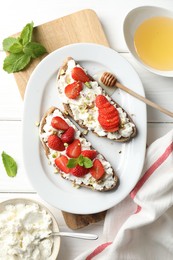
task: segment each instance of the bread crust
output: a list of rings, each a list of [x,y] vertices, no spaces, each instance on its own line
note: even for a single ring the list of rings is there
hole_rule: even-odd
[[[56,107],[51,106],[48,110],[43,116],[40,122],[39,131],[40,140],[44,149],[45,153],[48,159],[50,154],[50,150],[49,148],[44,141],[41,136],[45,131],[44,130],[44,126],[46,123],[46,118],[51,114],[57,109],[61,112],[64,118],[67,118],[67,115],[65,114],[60,110]],[[103,189],[102,190],[98,190],[94,189],[92,185],[86,185],[83,183],[79,185],[75,183],[75,179],[74,181],[68,180],[72,182],[73,182],[74,185],[82,186],[90,189],[102,192],[111,190],[118,187],[119,183],[119,179],[114,170],[113,169],[113,174],[114,184],[109,188],[103,187]],[[63,174],[60,170],[61,177],[67,180],[69,179],[64,178]],[[104,179],[103,177],[102,179],[98,181],[98,183],[103,181]],[[80,137],[85,138],[81,132]],[[91,145],[91,149],[95,149],[92,147]],[[69,117],[68,119],[70,120]],[[106,160],[104,157],[103,158]]]
[[[126,113],[129,120],[129,122],[133,123],[134,125],[133,129],[133,133],[128,137],[122,137],[118,139],[110,139],[113,140],[116,142],[127,142],[129,141],[137,135],[137,130],[136,126],[134,122],[128,113],[116,102],[109,96],[114,103],[119,108],[120,108]],[[57,76],[57,80],[60,79],[60,76],[65,74],[68,67],[68,61],[73,60],[75,60],[71,57],[67,57],[65,61],[63,63],[58,72]],[[79,126],[85,129],[87,129],[87,128],[82,122],[82,120],[75,120],[74,117],[73,113],[69,105],[64,103],[63,104],[65,112],[69,114],[76,122]],[[88,74],[87,74],[92,82],[93,81],[95,80]],[[96,134],[98,137],[98,135],[93,129],[92,132]],[[104,91],[103,89],[103,94],[109,95]],[[105,138],[107,138],[109,139],[106,135]],[[62,75],[62,70],[64,73]]]

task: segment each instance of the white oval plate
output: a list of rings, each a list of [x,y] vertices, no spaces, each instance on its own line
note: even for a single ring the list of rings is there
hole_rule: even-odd
[[[169,77],[173,77],[173,71],[164,71],[155,69],[147,65],[141,60],[136,52],[134,44],[134,35],[136,30],[141,23],[150,18],[158,16],[162,16],[166,17],[173,18],[173,12],[169,10],[160,7],[152,6],[141,6],[143,7],[138,7],[130,11],[127,15],[124,21],[123,29],[124,33],[124,37],[128,48],[131,53],[138,62],[144,67],[148,70],[156,74],[163,76]]]
[[[23,155],[24,163],[27,175],[34,188],[42,198],[55,207],[67,212],[79,214],[88,214],[100,212],[109,209],[125,198],[134,187],[140,176],[142,169],[144,160],[146,143],[146,105],[138,100],[125,93],[120,90],[116,90],[112,96],[132,117],[137,126],[138,134],[132,141],[123,144],[97,137],[96,135],[89,133],[87,138],[98,151],[103,154],[112,165],[120,179],[120,185],[117,189],[107,192],[99,192],[84,188],[77,189],[72,186],[71,182],[63,179],[58,174],[54,174],[54,169],[48,163],[39,139],[38,129],[35,125],[35,122],[40,120],[49,107],[54,106],[62,108],[62,103],[57,93],[56,82],[57,71],[62,64],[66,57],[71,56],[87,69],[91,76],[102,70],[108,70],[117,75],[118,80],[128,87],[142,95],[144,95],[142,84],[137,74],[129,63],[115,51],[107,47],[95,44],[80,43],[66,46],[53,52],[40,62],[32,74],[29,80],[26,91],[24,103],[23,126]]]

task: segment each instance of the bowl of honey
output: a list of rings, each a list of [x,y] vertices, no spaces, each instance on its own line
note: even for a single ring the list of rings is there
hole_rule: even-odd
[[[123,27],[124,35],[125,40],[128,48],[131,53],[135,58],[141,64],[147,69],[152,72],[156,74],[169,77],[173,77],[173,11],[168,10],[163,8],[151,6],[143,6],[134,9],[129,12],[125,18]]]

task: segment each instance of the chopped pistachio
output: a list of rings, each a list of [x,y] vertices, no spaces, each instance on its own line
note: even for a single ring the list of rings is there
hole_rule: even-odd
[[[60,172],[58,170],[56,167],[54,170],[54,174],[55,172],[56,174]]]
[[[35,124],[38,128],[40,124],[40,122],[38,121],[36,121]]]
[[[62,69],[61,68],[60,75],[66,74],[64,73],[66,72]]]
[[[65,81],[68,85],[69,84],[71,83],[71,79],[68,77],[66,77]]]
[[[55,152],[52,154],[52,158],[55,158],[59,156],[59,152],[57,152],[59,151]]]
[[[85,131],[84,129],[82,133],[85,135],[87,135],[88,131],[88,130],[85,129]]]
[[[85,82],[85,85],[89,88],[91,89],[92,87],[90,83],[91,82]]]
[[[92,121],[93,119],[93,115],[90,114],[88,117],[88,121]]]

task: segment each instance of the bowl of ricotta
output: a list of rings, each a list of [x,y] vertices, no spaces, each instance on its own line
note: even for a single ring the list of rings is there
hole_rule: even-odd
[[[24,260],[29,259],[36,260],[41,259],[52,260],[56,260],[59,252],[60,242],[60,237],[50,237],[40,241],[37,238],[48,234],[54,231],[59,231],[59,227],[55,218],[49,210],[42,204],[32,200],[26,199],[12,199],[0,203],[0,259],[20,259]]]

